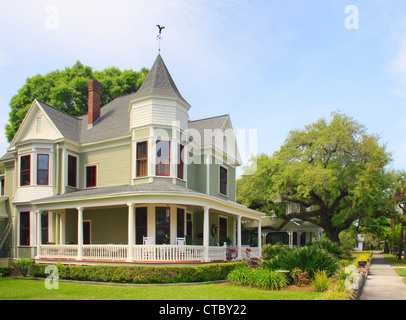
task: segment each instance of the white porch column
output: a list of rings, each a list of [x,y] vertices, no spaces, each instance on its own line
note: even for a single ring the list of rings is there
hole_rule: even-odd
[[[76,260],[82,260],[83,258],[83,210],[82,206],[77,208],[78,212],[78,243],[77,256]]]
[[[258,223],[258,244],[259,256],[263,255],[262,254],[262,230],[261,221],[259,218]]]
[[[240,260],[242,260],[241,243],[241,218],[243,217],[239,216],[238,215],[237,228],[237,258],[235,259]]]
[[[295,232],[297,233],[297,247],[301,247],[300,241],[301,243],[300,239],[301,241],[301,236],[302,232],[300,231]]]
[[[40,248],[42,240],[41,215],[41,211],[37,210],[36,212],[37,222],[37,250],[35,258],[38,259],[40,258],[41,254],[41,248]]]
[[[134,257],[133,253],[134,251],[135,237],[135,219],[134,204],[129,202],[128,207],[128,252],[127,261],[131,262],[131,260],[132,262]]]
[[[207,207],[203,207],[204,211],[203,224],[203,245],[205,248],[204,256],[204,260],[205,262],[209,262],[210,261],[209,256],[209,208]]]
[[[55,243],[54,231],[55,227],[55,219],[54,212],[49,211],[48,214],[48,241],[52,243]]]
[[[65,225],[66,217],[65,213],[60,213],[59,216],[60,216],[59,223],[59,238],[60,236],[59,243],[61,244],[65,244],[66,241],[65,236]]]
[[[287,231],[286,232],[288,233],[289,237],[289,247],[292,248],[293,246],[293,231],[291,230]]]

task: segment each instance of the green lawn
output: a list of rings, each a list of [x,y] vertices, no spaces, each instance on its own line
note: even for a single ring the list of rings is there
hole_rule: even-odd
[[[0,281],[0,300],[149,300],[247,300],[314,300],[322,294],[316,292],[288,290],[280,291],[273,291],[242,287],[223,284],[214,284],[187,286],[153,286],[139,287],[107,286],[80,284],[59,282],[59,289],[46,289],[44,281],[32,280],[25,280],[2,278]]]
[[[402,259],[399,259],[391,254],[382,254],[382,255],[388,263],[392,266],[406,266],[406,263],[404,261],[403,256]]]

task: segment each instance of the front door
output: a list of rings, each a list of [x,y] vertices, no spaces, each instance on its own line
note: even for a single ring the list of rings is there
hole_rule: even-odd
[[[83,243],[86,244],[90,244],[91,242],[91,225],[90,221],[84,221],[83,224]]]

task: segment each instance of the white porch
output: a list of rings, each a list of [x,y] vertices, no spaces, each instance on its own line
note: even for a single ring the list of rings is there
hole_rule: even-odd
[[[129,203],[112,207],[79,207],[75,209],[70,209],[46,211],[51,218],[47,220],[47,226],[42,226],[42,218],[43,210],[36,210],[34,214],[35,220],[35,260],[40,263],[56,261],[79,264],[96,263],[196,263],[248,259],[248,257],[261,256],[261,237],[258,238],[258,247],[249,248],[241,242],[241,231],[243,220],[254,219],[255,217],[223,211],[216,208],[202,207],[194,205],[173,204]],[[168,234],[167,243],[162,243],[158,228],[162,227],[162,221],[158,221],[158,209],[165,208],[166,216],[168,221],[167,230]],[[139,242],[141,230],[137,224],[137,209],[145,209],[145,217],[147,226],[143,229],[144,236],[149,238],[151,242],[143,244]],[[87,232],[98,234],[94,241],[87,242],[84,230],[84,224],[90,216],[95,226],[95,230]],[[110,243],[112,233],[119,233],[119,244]],[[48,242],[43,240],[44,229],[48,229]],[[189,240],[182,243],[177,241],[179,236]],[[227,226],[221,231],[220,220]],[[194,218],[193,222],[187,221],[186,215]],[[184,216],[184,221],[179,224],[180,216]],[[258,234],[261,235],[261,223],[258,227]],[[190,231],[188,223],[195,224]],[[223,241],[224,237],[229,241],[228,245]],[[71,230],[74,222],[76,230]],[[100,227],[101,221],[104,227]],[[190,237],[193,231],[194,235]]]

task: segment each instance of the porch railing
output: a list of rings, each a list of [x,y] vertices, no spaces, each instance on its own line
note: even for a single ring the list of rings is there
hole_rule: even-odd
[[[136,245],[133,247],[134,251],[134,260],[137,261],[202,261],[204,258],[204,254],[205,248],[202,246],[193,246],[185,245],[187,246],[164,245]]]
[[[77,245],[42,245],[41,248],[41,258],[48,258],[55,259],[53,258],[62,259],[67,259],[76,258],[78,254]]]
[[[126,260],[127,258],[128,246],[124,245],[83,245],[83,259],[102,260],[114,260],[112,261],[121,260]]]
[[[133,245],[132,257],[131,261],[137,262],[146,261],[164,262],[187,261],[205,261],[205,247],[189,245],[182,246],[174,245]],[[128,245],[82,245],[82,260],[107,261],[128,261],[129,254],[128,249]],[[78,245],[40,245],[40,259],[59,259],[76,260],[78,253]],[[225,261],[227,258],[227,248],[222,246],[208,247],[208,252],[209,260]],[[251,248],[253,254],[259,254],[259,248]],[[241,258],[246,259],[244,253]]]

